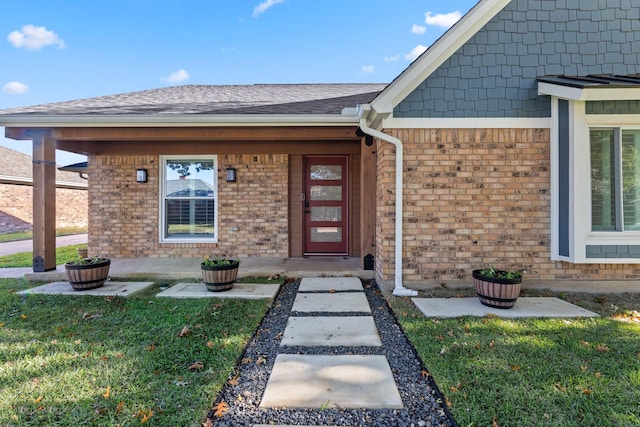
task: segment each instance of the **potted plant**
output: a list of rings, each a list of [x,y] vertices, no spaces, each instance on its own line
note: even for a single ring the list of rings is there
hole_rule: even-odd
[[[65,269],[68,280],[74,290],[85,290],[94,289],[103,286],[108,277],[110,266],[110,259],[101,257],[93,256],[95,257],[80,257],[76,260],[65,263]]]
[[[225,291],[231,289],[237,277],[240,262],[239,260],[217,257],[205,256],[201,263],[201,268],[203,280],[208,290],[214,292]]]
[[[476,291],[481,303],[489,307],[505,309],[512,308],[520,294],[521,289],[522,275],[522,271],[512,271],[500,270],[493,267],[483,269],[473,270],[472,274]]]

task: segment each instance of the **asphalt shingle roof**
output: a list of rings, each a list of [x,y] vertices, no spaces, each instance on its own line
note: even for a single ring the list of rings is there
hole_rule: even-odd
[[[13,178],[28,179],[32,178],[33,174],[33,165],[31,156],[6,147],[0,146],[0,175]],[[58,181],[87,184],[86,180],[81,178],[77,173],[61,171],[56,169],[56,181]]]
[[[190,85],[170,87],[106,96],[24,107],[0,110],[0,115],[49,115],[172,115],[205,114],[340,114],[343,108],[352,108],[359,104],[369,103],[387,84],[258,84],[256,85]]]

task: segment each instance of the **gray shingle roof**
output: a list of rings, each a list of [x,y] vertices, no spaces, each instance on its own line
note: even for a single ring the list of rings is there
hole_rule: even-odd
[[[351,108],[370,101],[387,85],[384,84],[259,84],[255,85],[190,85],[170,87],[92,98],[32,106],[0,110],[0,116],[5,115],[172,115],[205,114],[340,114],[343,108]]]

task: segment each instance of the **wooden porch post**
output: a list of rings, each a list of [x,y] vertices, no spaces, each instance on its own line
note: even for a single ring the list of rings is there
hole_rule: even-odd
[[[56,185],[55,140],[50,137],[50,130],[28,130],[27,135],[33,140],[33,272],[41,272],[56,269]]]
[[[365,142],[365,138],[362,138],[361,149],[361,167],[360,171],[361,177],[360,193],[361,219],[360,218],[361,253],[363,257],[371,254],[375,259],[376,251],[376,229],[376,146],[367,146]]]

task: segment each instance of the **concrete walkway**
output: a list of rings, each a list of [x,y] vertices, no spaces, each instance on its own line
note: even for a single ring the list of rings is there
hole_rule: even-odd
[[[0,243],[0,256],[10,255],[16,253],[29,252],[33,252],[33,240],[21,240],[19,241],[4,242]],[[75,235],[60,236],[56,237],[56,247],[60,247],[81,244],[86,244],[88,240],[88,234],[79,234]]]
[[[387,408],[404,408],[403,403],[386,356],[382,355],[329,354],[317,354],[278,354],[260,404],[260,408],[366,408],[370,409]],[[292,309],[293,313],[314,313],[309,317],[289,317],[280,346],[320,347],[351,346],[382,346],[381,341],[371,313],[371,308],[364,294],[360,278],[303,278]],[[339,316],[342,312],[352,315]]]

